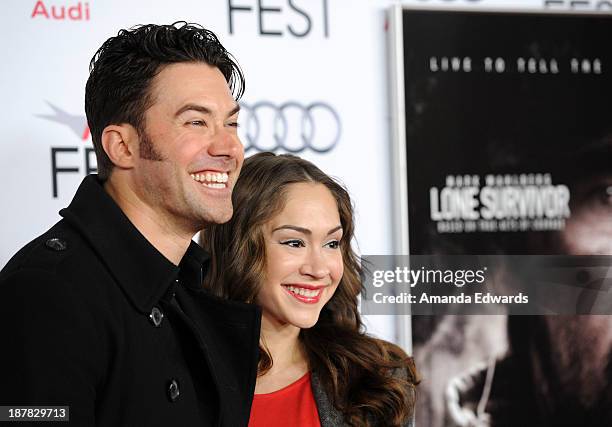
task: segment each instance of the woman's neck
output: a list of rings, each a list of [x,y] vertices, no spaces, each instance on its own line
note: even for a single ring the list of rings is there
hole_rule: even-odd
[[[281,324],[273,319],[269,319],[265,314],[262,318],[261,335],[261,343],[272,359],[272,367],[263,375],[257,378],[256,393],[259,394],[272,392],[287,386],[303,376],[308,370],[307,356],[299,338],[300,330],[301,329],[289,324]]]

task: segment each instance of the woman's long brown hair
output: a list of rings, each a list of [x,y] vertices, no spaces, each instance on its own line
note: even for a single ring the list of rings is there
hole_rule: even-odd
[[[264,279],[266,260],[263,226],[282,210],[289,184],[311,182],[325,185],[336,200],[343,232],[340,244],[344,266],[344,273],[336,292],[322,310],[318,322],[311,328],[301,330],[300,337],[308,358],[310,369],[317,373],[323,387],[334,407],[344,414],[345,420],[353,426],[400,426],[413,415],[418,379],[413,361],[398,346],[366,335],[358,310],[358,296],[362,290],[361,269],[358,259],[350,246],[354,234],[353,211],[349,195],[343,187],[311,163],[296,156],[260,153],[246,159],[232,196],[234,215],[228,223],[210,226],[202,233],[201,244],[211,253],[211,266],[203,284],[216,295],[233,300],[254,302]],[[269,370],[273,362],[269,353],[262,348],[258,373],[262,375]]]

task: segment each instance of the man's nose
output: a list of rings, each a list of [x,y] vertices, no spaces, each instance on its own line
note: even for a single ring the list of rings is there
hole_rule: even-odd
[[[235,131],[225,129],[224,127],[216,131],[208,148],[208,150],[211,156],[219,156],[231,158],[242,158],[244,151],[243,147]]]

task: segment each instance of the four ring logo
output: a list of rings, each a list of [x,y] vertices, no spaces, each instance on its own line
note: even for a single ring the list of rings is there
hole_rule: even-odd
[[[307,150],[311,150],[318,153],[326,153],[334,149],[338,143],[341,135],[341,123],[339,114],[329,104],[322,102],[314,102],[308,105],[303,105],[297,102],[291,101],[279,105],[266,101],[262,101],[254,104],[242,103],[239,119],[240,125],[239,133],[246,153],[250,150],[265,151],[274,151],[281,150],[292,153],[300,153]]]

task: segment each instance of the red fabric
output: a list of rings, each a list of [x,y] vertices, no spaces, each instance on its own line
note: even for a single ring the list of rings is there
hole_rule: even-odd
[[[311,386],[310,374],[309,372],[295,382],[281,389],[271,393],[263,394],[255,394],[251,411],[249,423],[249,427],[285,427],[289,426],[310,427],[320,427],[319,417]]]

